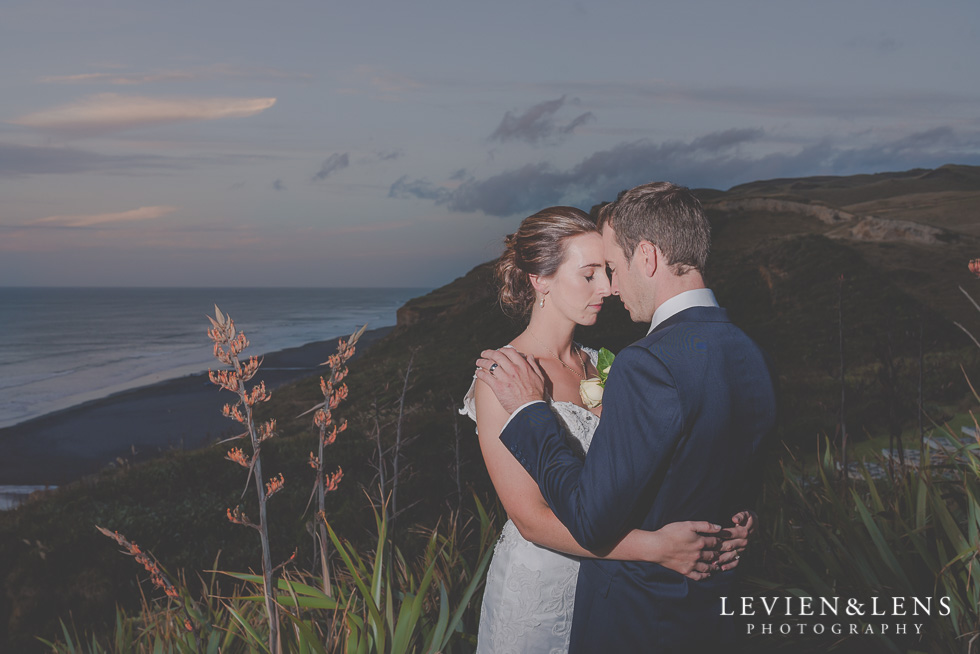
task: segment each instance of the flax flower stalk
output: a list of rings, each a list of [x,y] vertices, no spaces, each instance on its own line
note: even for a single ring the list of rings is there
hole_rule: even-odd
[[[151,582],[163,591],[169,600],[181,600],[182,593],[169,579],[166,573],[154,556],[150,552],[142,550],[136,543],[130,541],[120,533],[96,525],[96,529],[104,535],[110,538],[123,548],[123,552],[133,557],[150,575]],[[194,624],[200,622],[190,613],[187,601],[182,601],[180,605],[183,614],[183,624],[186,631],[193,632],[193,638],[198,650],[201,650],[201,642]]]
[[[343,475],[341,467],[331,473],[325,471],[324,448],[335,441],[338,434],[346,429],[348,423],[344,420],[338,424],[334,419],[333,412],[348,395],[348,388],[343,381],[348,373],[346,362],[355,354],[355,345],[365,330],[366,325],[345,340],[339,339],[337,351],[323,365],[329,365],[330,374],[321,378],[321,391],[325,400],[306,413],[314,411],[314,424],[318,431],[318,455],[310,454],[309,464],[316,472],[313,493],[317,498],[318,516],[325,518],[325,497],[327,492],[336,490]],[[324,519],[319,519],[316,542],[318,558],[320,562],[323,591],[329,596],[331,592],[331,579],[327,548],[329,541]]]
[[[214,356],[222,363],[232,366],[231,370],[209,371],[209,377],[214,384],[237,395],[239,400],[235,405],[225,404],[223,414],[246,427],[247,431],[236,438],[250,437],[251,455],[246,454],[241,448],[232,448],[225,457],[248,469],[249,477],[246,486],[253,481],[258,499],[259,519],[257,524],[252,522],[241,508],[228,509],[227,516],[231,522],[256,529],[259,533],[262,547],[263,586],[265,607],[269,624],[269,650],[274,654],[280,653],[278,605],[275,601],[275,584],[268,527],[267,500],[284,486],[285,480],[281,474],[264,482],[260,455],[262,442],[274,436],[275,420],[257,426],[253,416],[254,405],[272,398],[263,381],[246,390],[245,382],[252,380],[262,362],[254,356],[244,361],[239,356],[249,344],[243,333],[237,332],[233,321],[215,306],[215,318],[208,317],[213,327],[207,332],[214,344]]]

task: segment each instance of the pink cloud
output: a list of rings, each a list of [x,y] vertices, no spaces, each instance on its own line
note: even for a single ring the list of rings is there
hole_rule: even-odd
[[[210,65],[171,70],[159,70],[148,72],[106,72],[48,76],[40,78],[41,83],[72,84],[99,83],[117,85],[131,85],[224,78],[242,79],[312,80],[313,76],[307,73],[293,72],[263,67],[244,67],[218,63]]]
[[[104,93],[88,97],[70,104],[28,114],[10,122],[18,125],[69,133],[101,133],[122,130],[137,127],[191,121],[199,121],[253,116],[273,106],[277,98],[160,98]]]
[[[32,225],[43,224],[50,224],[71,227],[86,227],[110,223],[131,222],[153,220],[176,212],[179,208],[170,206],[149,206],[122,212],[95,214],[59,215],[42,218],[31,221]]]

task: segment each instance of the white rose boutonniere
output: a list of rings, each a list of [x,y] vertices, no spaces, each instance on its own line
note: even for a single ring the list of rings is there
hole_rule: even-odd
[[[612,365],[615,356],[612,352],[605,348],[601,348],[598,355],[598,363],[597,365],[598,377],[589,378],[580,382],[580,397],[586,407],[591,409],[596,407],[601,406],[605,383]]]
[[[585,407],[590,409],[600,406],[602,402],[602,398],[604,389],[598,376],[580,381],[580,396]]]

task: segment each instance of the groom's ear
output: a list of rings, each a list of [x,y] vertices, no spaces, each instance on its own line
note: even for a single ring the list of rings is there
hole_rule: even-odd
[[[652,277],[660,264],[661,253],[657,247],[649,241],[641,240],[635,251],[634,260],[634,265],[639,265],[641,270],[647,277]]]

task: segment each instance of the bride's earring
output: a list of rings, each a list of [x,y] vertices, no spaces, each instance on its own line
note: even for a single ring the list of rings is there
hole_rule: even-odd
[[[542,296],[538,307],[543,308],[545,304],[545,296]]]

